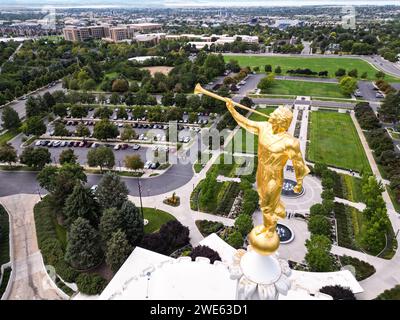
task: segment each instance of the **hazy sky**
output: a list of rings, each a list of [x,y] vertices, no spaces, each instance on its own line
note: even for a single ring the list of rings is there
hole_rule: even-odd
[[[232,7],[244,6],[246,7],[255,6],[289,6],[312,5],[378,5],[395,4],[400,5],[400,0],[314,0],[248,0],[250,1],[244,0],[84,0],[86,1],[78,0],[0,0],[0,6],[39,6],[50,5],[68,7],[86,6],[90,7],[99,6],[115,6],[148,7],[219,7],[223,6]]]

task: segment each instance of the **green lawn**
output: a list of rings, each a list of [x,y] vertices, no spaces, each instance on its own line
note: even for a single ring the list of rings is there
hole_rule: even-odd
[[[362,202],[364,201],[362,191],[362,180],[359,178],[353,177],[349,175],[345,174],[340,174],[342,182],[345,188],[345,195],[347,200],[354,202]]]
[[[1,135],[0,136],[0,144],[7,142],[19,134],[21,132],[18,130],[8,130],[7,132]]]
[[[230,151],[232,147],[232,140],[233,142],[233,152],[253,153],[257,153],[258,143],[257,136],[251,134],[246,132],[243,128],[240,128],[235,135],[235,136],[227,146],[225,150]],[[256,121],[267,121],[268,119],[262,116],[255,113],[252,113],[249,118],[250,119]],[[258,109],[256,110],[264,114],[270,114],[277,108],[273,107],[266,107],[268,108]],[[250,142],[253,137],[253,148],[251,145],[247,146],[246,139]],[[241,134],[241,141],[240,143],[239,136]]]
[[[264,72],[264,66],[267,64],[271,64],[273,69],[279,65],[282,69],[282,75],[286,75],[286,71],[290,69],[303,68],[308,68],[315,72],[324,71],[324,70],[328,71],[328,77],[335,77],[335,73],[339,68],[343,68],[349,71],[355,68],[358,70],[358,74],[360,75],[366,71],[369,79],[374,81],[377,70],[367,62],[363,60],[355,58],[340,58],[306,57],[295,57],[273,56],[256,56],[224,55],[225,61],[228,61],[232,59],[237,60],[241,66],[260,67],[260,72]],[[400,79],[388,75],[384,78],[389,81],[400,81]]]
[[[346,169],[351,169],[359,172],[364,169],[365,170],[371,171],[366,155],[350,116],[348,114],[319,111],[311,113],[311,122],[309,127],[310,141],[307,151],[307,156],[310,161],[324,163],[328,165]]]
[[[157,209],[157,210],[153,208],[143,208],[143,210],[144,218],[148,220],[150,222],[145,226],[144,227],[144,232],[146,233],[150,233],[157,232],[163,224],[164,224],[171,220],[175,220],[175,217],[168,213],[164,211]]]
[[[268,91],[263,93],[279,95],[280,94],[285,95],[308,96],[319,97],[342,98],[349,98],[349,96],[344,95],[341,91],[338,84],[334,83],[327,83],[317,82],[303,81],[281,80],[277,80],[273,83],[272,87],[267,90]]]

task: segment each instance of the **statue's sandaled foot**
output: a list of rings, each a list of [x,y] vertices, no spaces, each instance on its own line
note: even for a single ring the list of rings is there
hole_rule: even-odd
[[[275,252],[279,246],[280,242],[279,237],[276,232],[276,230],[271,231],[270,228],[267,228],[263,225],[258,225],[252,229],[249,235],[249,241],[253,249],[257,252],[262,255],[269,255]]]

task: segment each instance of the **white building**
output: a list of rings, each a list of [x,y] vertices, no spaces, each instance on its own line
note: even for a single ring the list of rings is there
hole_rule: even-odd
[[[219,253],[222,261],[217,261],[212,265],[207,258],[198,257],[195,262],[189,257],[183,257],[176,259],[137,247],[135,249],[98,298],[104,300],[141,300],[145,299],[176,300],[236,300],[237,280],[232,280],[229,268],[232,263],[236,250],[230,246],[215,234],[211,234],[200,242],[201,245],[206,245]],[[297,271],[293,270],[290,278],[292,282],[291,288],[286,296],[279,295],[280,300],[326,300],[332,297],[318,292],[320,288],[327,285],[339,285],[350,288],[355,294],[364,291],[349,270],[325,273],[317,273]],[[78,294],[77,299],[86,298]]]

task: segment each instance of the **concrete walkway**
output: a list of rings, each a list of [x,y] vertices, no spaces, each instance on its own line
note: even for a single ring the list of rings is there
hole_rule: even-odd
[[[39,300],[55,299],[59,300],[65,298],[48,275],[43,262],[42,256],[38,247],[33,210],[34,205],[39,201],[39,197],[35,195],[18,194],[18,195],[9,196],[0,198],[0,202],[10,215],[10,222],[11,226],[10,230],[11,244],[10,252],[12,267],[12,273],[10,279],[9,286],[3,298],[10,300]]]

